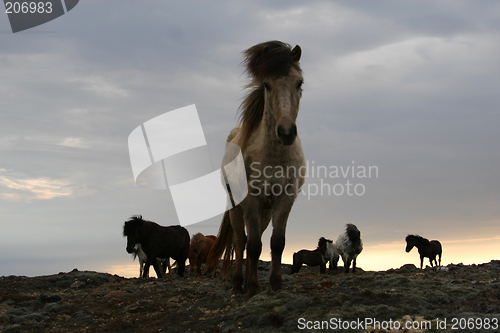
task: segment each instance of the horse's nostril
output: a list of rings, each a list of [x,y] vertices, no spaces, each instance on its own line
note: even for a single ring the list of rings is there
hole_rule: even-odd
[[[279,138],[283,136],[284,134],[284,130],[283,126],[279,125],[277,129],[277,134]]]
[[[295,124],[293,124],[293,125],[287,128],[283,127],[282,125],[278,125],[277,130],[277,137],[279,142],[284,145],[292,145],[297,135],[297,128]]]

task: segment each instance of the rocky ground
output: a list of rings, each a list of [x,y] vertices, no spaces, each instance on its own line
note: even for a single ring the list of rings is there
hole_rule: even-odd
[[[195,279],[191,274],[184,278],[175,277],[162,280],[153,278],[131,279],[109,274],[74,270],[68,273],[36,277],[8,276],[0,277],[0,332],[22,332],[231,332],[320,331],[385,332],[368,326],[370,320],[376,320],[394,332],[420,332],[416,329],[403,329],[406,325],[416,328],[422,320],[431,322],[431,329],[422,331],[451,332],[500,332],[500,306],[500,260],[485,264],[468,266],[460,265],[449,265],[440,269],[418,269],[413,265],[406,265],[398,269],[376,272],[359,270],[356,274],[345,274],[339,269],[320,276],[318,267],[303,267],[299,274],[289,275],[291,267],[283,264],[284,289],[278,292],[271,291],[268,280],[270,263],[261,262],[259,270],[262,292],[245,303],[243,295],[231,295],[230,284],[219,279],[204,277]]]

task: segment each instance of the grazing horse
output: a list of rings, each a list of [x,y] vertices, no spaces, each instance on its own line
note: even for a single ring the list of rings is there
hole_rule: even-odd
[[[442,247],[440,242],[436,240],[429,241],[429,240],[418,235],[408,235],[406,238],[407,247],[406,245],[406,252],[409,253],[414,246],[417,247],[420,258],[420,264],[421,270],[423,267],[423,261],[425,257],[429,258],[430,263],[433,268],[433,260],[437,267],[438,263],[436,260],[436,255],[440,256],[439,257],[439,266],[441,266]]]
[[[156,258],[173,258],[177,260],[178,274],[182,278],[185,267],[185,262],[188,256],[190,239],[188,231],[184,228],[180,226],[174,226],[164,227],[150,221],[145,220],[140,216],[132,216],[130,220],[125,222],[123,229],[123,234],[127,239],[127,243],[126,252],[133,253],[136,244],[140,243],[143,250],[147,258],[144,267],[144,271],[149,271],[150,265],[153,265],[158,278],[163,277],[163,273],[158,264]]]
[[[352,260],[352,264],[353,262],[352,272],[355,273],[356,267],[356,259],[358,255],[362,252],[363,248],[363,244],[360,237],[360,232],[357,227],[353,224],[347,224],[345,233],[341,234],[338,238],[336,242],[336,248],[344,263],[345,272],[349,274],[349,269]]]
[[[134,247],[133,252],[133,256],[134,260],[137,256],[139,258],[140,268],[140,272],[139,277],[149,277],[149,269],[146,271],[144,271],[144,267],[146,260],[147,262],[147,257],[142,248],[141,244],[137,243]],[[162,268],[163,277],[164,275],[165,277],[167,266],[169,270],[169,274],[171,272],[170,259],[168,258],[165,259],[157,258],[158,265]]]
[[[319,265],[321,274],[326,274],[326,267],[325,254],[327,250],[327,241],[323,236],[319,241],[316,249],[312,251],[303,249],[293,254],[293,262],[292,269],[290,274],[298,273],[303,264],[314,267]]]
[[[203,263],[205,263],[208,254],[216,240],[216,236],[210,235],[205,237],[202,233],[198,233],[193,236],[191,240],[189,254],[188,259],[189,257],[190,273],[194,272],[196,266],[196,273],[195,277],[201,276],[201,267]],[[215,276],[215,270],[214,272],[214,278]]]
[[[326,244],[326,251],[324,255],[323,255],[325,262],[325,264],[329,262],[329,270],[337,270],[339,255],[336,246],[333,242],[332,240],[326,239],[325,238]]]
[[[232,130],[227,141],[238,145],[241,149],[247,177],[248,195],[240,204],[225,213],[219,231],[216,243],[207,260],[207,272],[213,269],[224,251],[223,277],[228,277],[231,266],[230,259],[234,250],[235,268],[233,276],[233,293],[243,292],[243,257],[245,246],[247,254],[245,278],[246,299],[252,298],[260,289],[257,277],[258,262],[262,249],[262,235],[272,219],[273,229],[271,240],[271,266],[270,283],[273,290],[282,289],[281,264],[282,254],[285,244],[285,233],[288,217],[294,202],[304,182],[306,168],[305,161],[295,122],[298,114],[303,82],[302,72],[299,63],[302,49],[297,45],[292,49],[290,45],[277,41],[270,41],[253,46],[244,52],[246,69],[251,81],[246,87],[250,90],[241,105],[240,125]]]

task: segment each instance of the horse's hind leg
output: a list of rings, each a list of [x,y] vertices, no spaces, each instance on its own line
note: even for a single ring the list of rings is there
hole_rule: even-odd
[[[298,266],[298,255],[299,254],[295,253],[293,255],[293,262],[291,272],[290,274],[293,274],[298,272],[300,268],[300,266]]]
[[[185,266],[185,260],[178,260],[177,266],[178,272],[179,277],[183,277],[184,276]]]
[[[344,263],[344,268],[346,273],[349,273],[349,269],[351,264],[351,259],[349,258],[348,257]]]

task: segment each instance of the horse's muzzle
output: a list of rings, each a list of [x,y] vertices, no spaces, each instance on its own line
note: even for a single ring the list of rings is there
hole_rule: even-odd
[[[276,130],[277,136],[278,141],[283,145],[289,145],[293,144],[295,139],[297,136],[297,126],[294,124],[287,128],[286,128],[281,125],[278,125]]]
[[[131,254],[132,253],[133,253],[135,248],[133,247],[128,247],[127,245],[126,249],[127,253]]]

